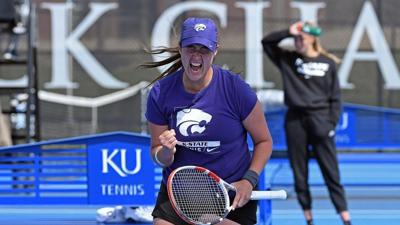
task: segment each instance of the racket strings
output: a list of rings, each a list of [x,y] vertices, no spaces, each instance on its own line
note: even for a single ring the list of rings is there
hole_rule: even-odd
[[[177,206],[184,215],[194,221],[206,224],[213,224],[219,222],[224,217],[227,212],[228,199],[226,199],[224,192],[218,183],[212,178],[205,173],[194,170],[181,170],[175,174],[172,184],[172,190]]]

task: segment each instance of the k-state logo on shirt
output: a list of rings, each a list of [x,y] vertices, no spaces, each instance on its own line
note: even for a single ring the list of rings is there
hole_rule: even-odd
[[[176,124],[178,128],[180,133],[184,136],[188,136],[192,134],[198,133],[200,134],[204,132],[206,128],[205,126],[211,121],[212,117],[211,115],[201,110],[197,109],[183,109],[177,113],[177,124]]]
[[[189,137],[194,137],[198,134],[202,134],[206,130],[206,126],[212,119],[212,115],[209,114],[199,109],[189,108],[191,109],[183,109],[177,113],[177,117],[176,124],[177,129],[182,136]],[[189,141],[187,142],[182,142],[182,146],[194,151],[200,152],[211,153],[217,153],[220,145],[220,141]]]
[[[297,58],[295,62],[295,64],[297,67],[297,72],[301,74],[303,74],[305,79],[309,79],[314,76],[315,77],[322,77],[326,75],[326,73],[329,69],[329,65],[328,63],[316,62],[304,62],[301,58]]]

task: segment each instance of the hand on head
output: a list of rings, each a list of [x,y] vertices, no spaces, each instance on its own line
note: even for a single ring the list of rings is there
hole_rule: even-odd
[[[310,35],[315,37],[319,37],[322,33],[322,29],[316,23],[308,21],[302,22],[304,21],[298,21],[290,26],[289,29],[290,34],[294,36],[303,35]]]
[[[289,27],[289,33],[294,36],[300,35],[301,33],[301,29],[303,25],[303,22],[301,21],[299,21],[293,24]]]

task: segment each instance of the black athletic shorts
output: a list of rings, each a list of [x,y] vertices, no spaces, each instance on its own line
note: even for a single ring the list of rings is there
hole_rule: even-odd
[[[162,181],[161,184],[156,203],[155,207],[152,213],[152,217],[162,219],[172,223],[175,225],[186,225],[188,224],[177,215],[172,206],[169,200],[167,189],[165,184]],[[252,225],[257,223],[257,201],[251,200],[244,206],[236,209],[228,214],[227,218],[238,223],[242,225]]]

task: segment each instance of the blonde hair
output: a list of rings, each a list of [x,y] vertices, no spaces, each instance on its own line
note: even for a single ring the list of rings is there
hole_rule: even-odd
[[[339,64],[341,61],[341,59],[334,55],[335,54],[330,53],[322,47],[320,40],[318,37],[314,36],[315,40],[312,46],[313,46],[314,50],[321,54],[326,56],[327,57],[331,59],[336,63]],[[307,24],[313,26],[318,26],[315,22],[307,21],[305,21],[304,24]]]
[[[328,51],[323,48],[320,42],[319,38],[315,37],[315,40],[312,46],[313,46],[314,50],[321,54],[326,56],[327,57],[331,59],[336,63],[339,64],[341,61],[341,59],[333,54],[328,52]]]

